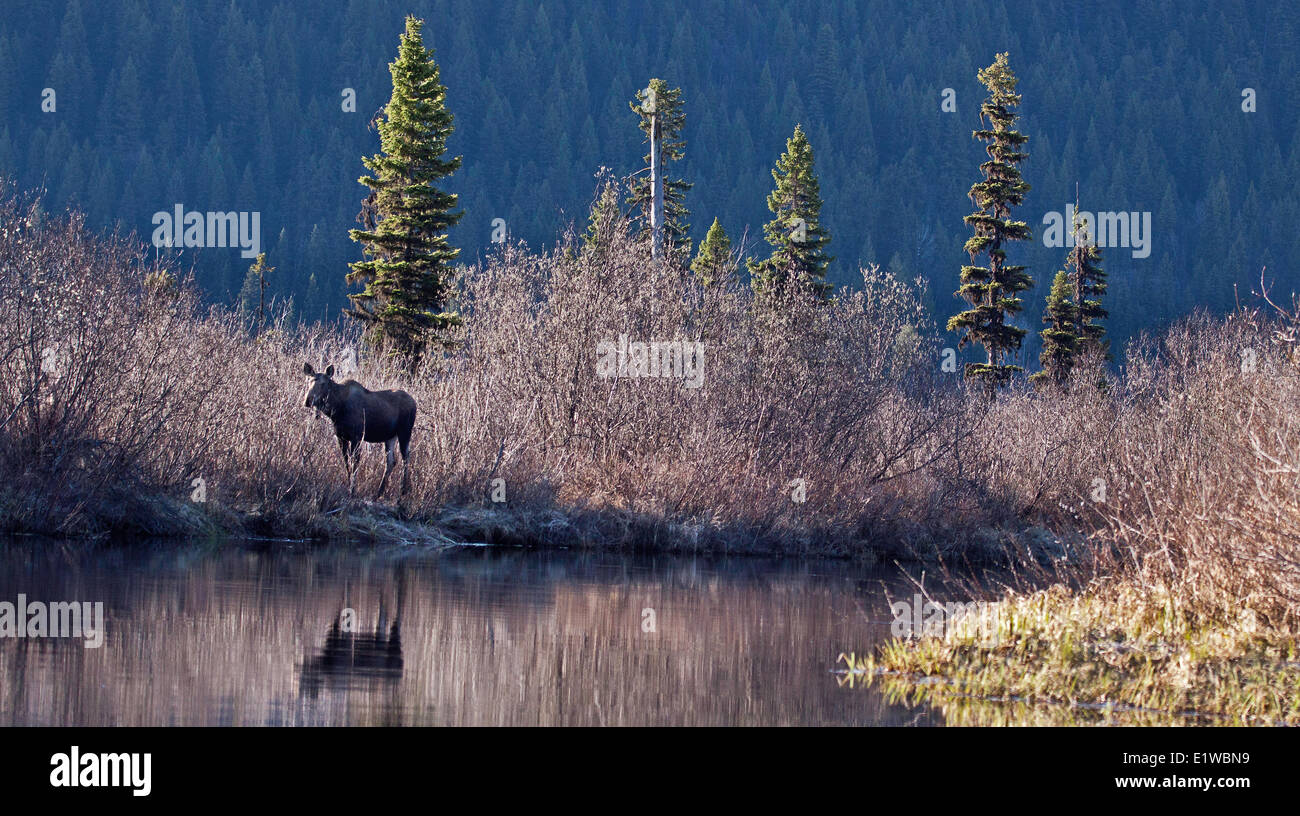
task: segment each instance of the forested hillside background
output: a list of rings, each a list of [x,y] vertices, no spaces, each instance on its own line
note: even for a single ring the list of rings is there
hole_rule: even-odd
[[[628,102],[654,76],[684,89],[687,148],[680,174],[696,185],[686,199],[697,244],[716,215],[731,236],[760,241],[773,165],[797,122],[803,124],[815,149],[836,284],[853,284],[860,263],[876,262],[906,278],[927,277],[937,324],[965,305],[952,295],[965,254],[967,194],[985,154],[971,136],[983,91],[975,72],[1007,50],[1023,95],[1021,130],[1030,137],[1023,173],[1033,189],[1019,215],[1035,230],[1035,242],[1010,249],[1013,262],[1027,263],[1038,286],[1026,295],[1027,357],[1033,359],[1043,299],[1066,250],[1042,246],[1042,215],[1074,201],[1077,182],[1083,210],[1152,211],[1151,257],[1138,260],[1126,249],[1106,250],[1111,337],[1118,342],[1202,306],[1225,311],[1256,287],[1262,265],[1288,294],[1300,280],[1300,141],[1300,6],[1289,2],[1192,4],[1168,0],[1082,4],[1064,0],[900,3],[799,0],[580,3],[507,0],[231,2],[4,0],[0,21],[0,176],[47,189],[50,209],[78,205],[95,225],[152,234],[152,213],[173,208],[261,211],[263,248],[276,268],[269,295],[293,298],[301,317],[336,319],[346,302],[344,275],[361,250],[347,238],[363,197],[361,157],[378,151],[378,137],[367,125],[391,94],[389,71],[406,13],[425,18],[457,125],[449,149],[465,162],[449,183],[467,213],[451,237],[469,263],[491,251],[492,219],[504,218],[511,235],[537,247],[555,242],[569,222],[584,223],[602,165],[621,175],[639,168],[645,149]],[[209,299],[233,305],[250,262],[233,249],[185,250]],[[57,112],[42,113],[40,94],[48,86],[57,92]],[[341,110],[344,88],[356,89],[356,113]],[[1256,90],[1256,112],[1242,111],[1242,89]],[[955,90],[956,113],[941,111],[944,88]]]

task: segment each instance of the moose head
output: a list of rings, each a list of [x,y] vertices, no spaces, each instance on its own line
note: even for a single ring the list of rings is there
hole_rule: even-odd
[[[308,390],[305,397],[305,407],[314,408],[319,413],[328,413],[334,391],[338,386],[332,379],[335,370],[333,365],[329,365],[323,373],[318,373],[310,363],[304,363],[303,371],[308,380]]]

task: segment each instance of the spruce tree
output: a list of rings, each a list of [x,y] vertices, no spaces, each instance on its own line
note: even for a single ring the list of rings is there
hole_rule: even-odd
[[[590,210],[587,229],[583,236],[583,245],[587,251],[600,253],[606,249],[619,224],[623,222],[624,216],[619,206],[619,195],[617,185],[607,177],[602,180],[597,197]]]
[[[265,291],[269,284],[268,278],[276,268],[266,265],[266,253],[258,253],[254,264],[249,267],[240,294],[240,311],[252,312],[256,305],[256,323],[259,332],[265,327]]]
[[[1047,301],[1042,321],[1049,326],[1041,332],[1043,346],[1039,359],[1044,369],[1030,377],[1037,385],[1050,383],[1059,386],[1065,383],[1074,364],[1079,348],[1079,338],[1077,332],[1079,310],[1070,298],[1072,289],[1068,273],[1060,270],[1055,277]]]
[[[422,20],[407,16],[397,59],[389,65],[393,86],[392,96],[377,123],[383,153],[362,160],[372,174],[358,179],[371,190],[360,218],[365,229],[349,231],[351,238],[364,246],[366,260],[350,264],[349,284],[364,284],[364,292],[349,295],[353,307],[346,312],[366,325],[367,340],[376,346],[387,346],[408,368],[416,367],[430,344],[445,342],[445,332],[459,323],[459,316],[446,309],[451,293],[454,260],[460,251],[449,244],[447,231],[463,214],[455,209],[458,197],[435,186],[461,166],[461,157],[445,158],[447,141],[453,129],[453,117],[446,105],[446,90],[432,52],[422,44]]]
[[[820,224],[821,199],[818,180],[815,174],[812,148],[801,126],[797,125],[793,135],[786,143],[786,151],[779,159],[772,173],[776,186],[767,199],[767,205],[776,218],[764,225],[764,234],[773,251],[767,259],[747,262],[756,294],[764,298],[779,298],[799,289],[828,300],[832,287],[825,279],[826,270],[833,258],[825,253],[831,236]]]
[[[1050,326],[1040,333],[1043,339],[1043,349],[1039,357],[1044,369],[1030,378],[1037,382],[1063,383],[1079,358],[1086,353],[1095,352],[1110,360],[1109,343],[1103,340],[1106,329],[1098,322],[1108,316],[1098,298],[1106,292],[1106,273],[1100,268],[1101,250],[1094,245],[1084,222],[1077,215],[1073,227],[1073,247],[1067,256],[1065,269],[1057,273],[1047,300],[1043,321]]]
[[[731,241],[720,224],[716,217],[690,267],[701,284],[707,286],[711,285],[722,280],[734,272],[734,268],[731,257]]]
[[[1007,324],[1008,319],[1021,311],[1023,304],[1017,295],[1034,285],[1024,266],[1006,264],[1006,243],[1031,239],[1032,233],[1025,222],[1011,220],[1011,207],[1021,205],[1030,186],[1022,180],[1018,166],[1028,155],[1022,149],[1028,138],[1014,129],[1021,96],[1016,93],[1017,79],[1009,66],[1007,53],[1000,53],[994,63],[977,74],[990,93],[980,108],[980,121],[988,126],[973,132],[973,138],[986,142],[987,161],[980,165],[984,178],[972,186],[968,195],[978,210],[963,220],[974,229],[974,235],[964,244],[972,263],[961,269],[961,286],[956,292],[973,307],[949,319],[947,326],[949,331],[963,331],[958,347],[977,342],[986,348],[988,362],[967,364],[966,375],[970,380],[983,382],[991,391],[1023,368],[1002,362],[1007,355],[1020,348],[1026,330]],[[980,254],[987,255],[987,266],[973,265]]]
[[[650,80],[646,88],[638,91],[629,106],[639,117],[638,124],[651,150],[644,156],[645,168],[632,182],[628,204],[642,214],[639,234],[667,248],[666,254],[683,262],[690,256],[689,211],[684,205],[685,194],[693,185],[681,179],[668,179],[667,163],[684,159],[685,143],[682,133],[685,121],[681,89],[670,89],[664,80],[656,78]],[[657,239],[652,230],[652,211],[656,202],[655,182],[661,184],[662,229]],[[658,172],[658,178],[651,178],[652,168]]]
[[[1108,316],[1108,311],[1101,306],[1100,297],[1105,294],[1107,287],[1107,275],[1101,266],[1102,252],[1095,244],[1081,220],[1074,225],[1075,244],[1067,259],[1067,267],[1077,309],[1076,332],[1080,342],[1080,352],[1090,351],[1098,353],[1106,360],[1111,359],[1108,341],[1104,340],[1105,329],[1100,322]]]

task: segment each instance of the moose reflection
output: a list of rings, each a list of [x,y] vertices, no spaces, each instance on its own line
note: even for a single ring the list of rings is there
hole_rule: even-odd
[[[401,597],[399,593],[398,613],[389,628],[382,602],[377,623],[372,631],[358,631],[361,627],[353,610],[344,607],[327,632],[324,644],[318,654],[303,661],[300,680],[300,695],[315,699],[322,688],[349,689],[380,684],[394,684],[402,677],[404,665],[401,640]]]

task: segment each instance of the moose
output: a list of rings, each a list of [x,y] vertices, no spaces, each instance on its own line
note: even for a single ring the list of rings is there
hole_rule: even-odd
[[[336,617],[326,636],[324,644],[319,653],[303,662],[300,677],[300,695],[315,699],[323,687],[351,688],[386,682],[390,684],[401,679],[404,667],[400,630],[401,622],[400,602],[397,617],[389,629],[386,624],[385,612],[381,602],[379,619],[373,632],[361,631],[359,626],[344,621],[343,613]]]
[[[409,446],[417,410],[416,401],[403,390],[370,391],[354,380],[337,383],[333,380],[334,366],[329,364],[324,373],[317,373],[310,363],[304,363],[303,372],[310,382],[304,405],[331,419],[343,458],[350,495],[354,488],[355,475],[360,459],[360,446],[363,441],[385,445],[387,465],[375,500],[382,496],[390,474],[396,465],[397,451],[399,446],[403,462],[402,492],[406,490],[409,465]]]

